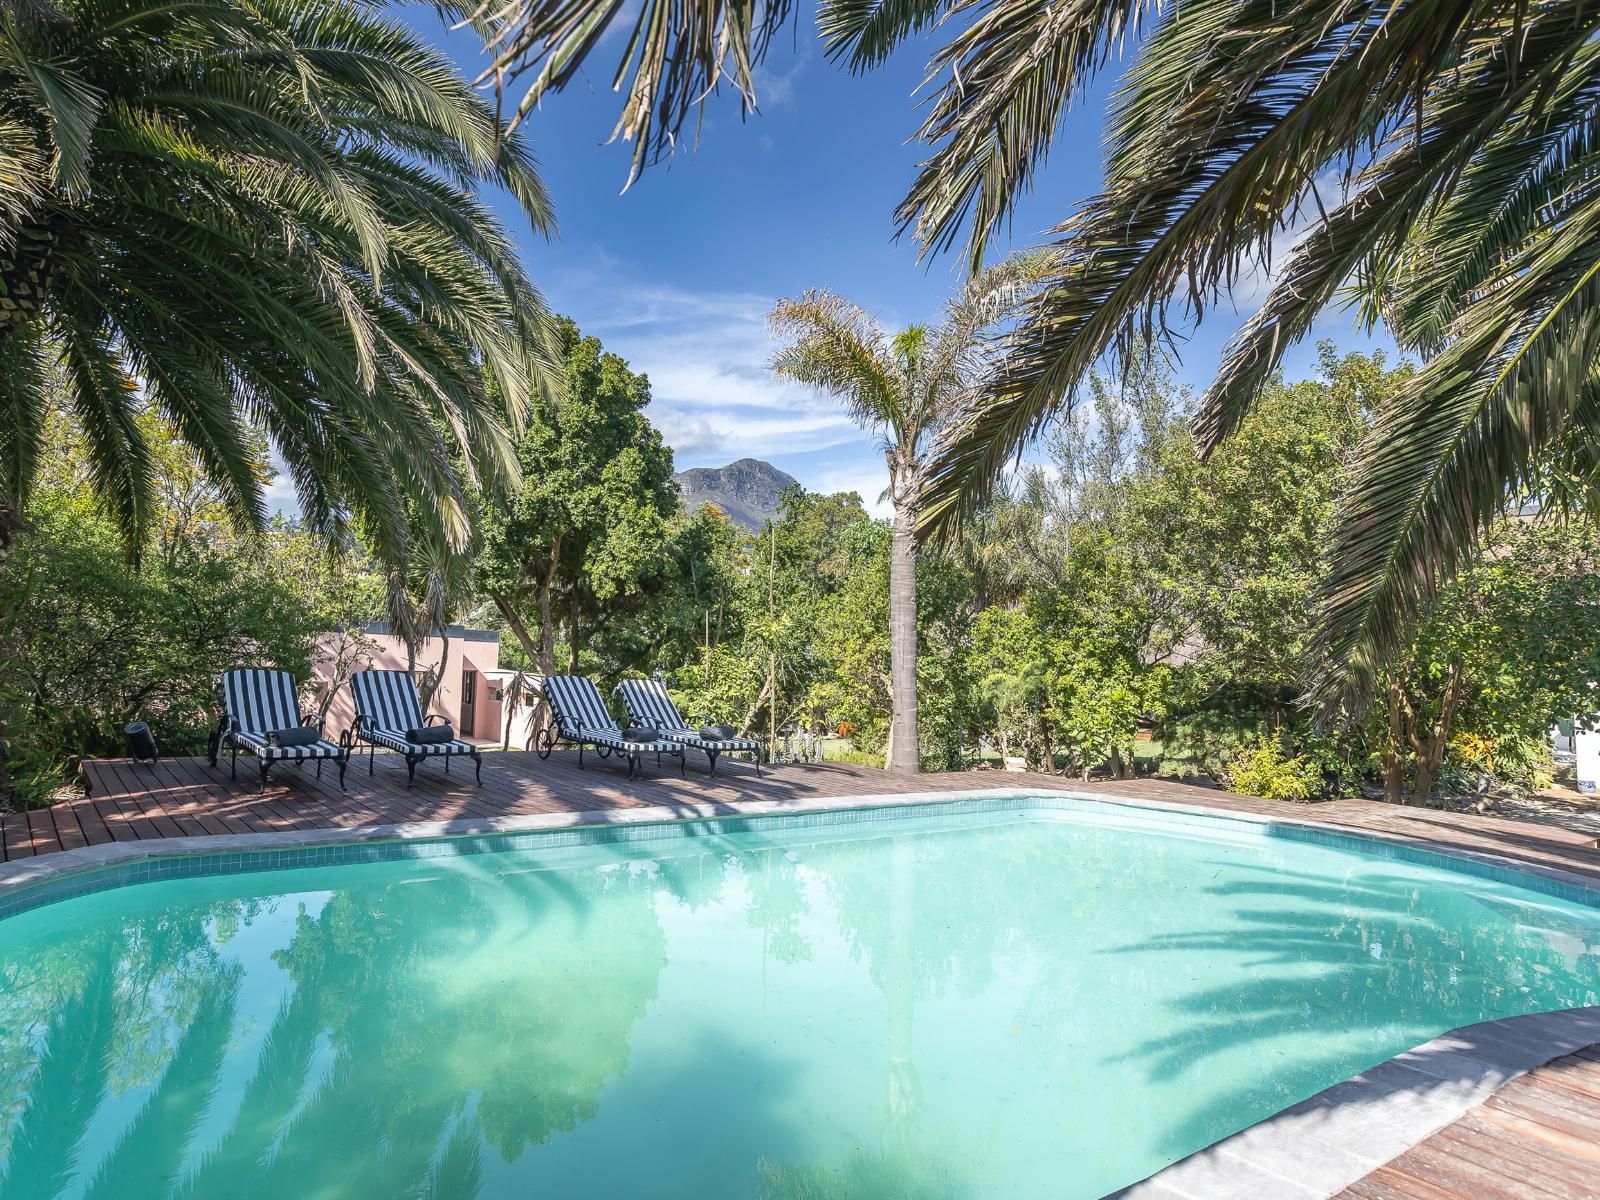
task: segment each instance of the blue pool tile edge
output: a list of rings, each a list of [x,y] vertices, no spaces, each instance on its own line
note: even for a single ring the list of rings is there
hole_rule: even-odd
[[[1007,813],[1144,822],[1159,813],[1159,828],[1248,838],[1289,839],[1521,887],[1565,901],[1600,908],[1600,879],[1504,856],[1393,836],[1340,831],[1309,821],[1212,809],[1190,804],[1029,788],[997,788],[945,793],[936,792],[785,801],[756,801],[733,805],[633,809],[112,843],[0,864],[0,920],[44,905],[103,890],[166,879],[479,854],[497,851],[659,841],[776,829],[827,828],[924,817]]]

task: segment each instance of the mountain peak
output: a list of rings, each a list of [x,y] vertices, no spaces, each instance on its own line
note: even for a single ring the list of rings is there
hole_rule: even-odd
[[[693,468],[674,475],[685,511],[694,512],[707,503],[713,503],[727,515],[733,523],[753,532],[760,530],[765,521],[776,515],[781,494],[784,490],[797,484],[796,479],[763,460],[744,457],[720,468]]]

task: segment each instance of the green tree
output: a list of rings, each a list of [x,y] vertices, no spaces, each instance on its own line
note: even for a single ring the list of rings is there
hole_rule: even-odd
[[[997,363],[987,351],[989,338],[1010,319],[1048,264],[1038,257],[1012,260],[973,279],[949,304],[938,326],[913,325],[891,337],[871,315],[843,298],[822,291],[778,303],[769,319],[775,333],[788,341],[773,361],[776,374],[839,397],[857,422],[881,434],[893,511],[888,592],[892,716],[887,763],[892,770],[913,774],[920,769],[917,687],[917,531],[930,451],[956,407],[991,383]]]
[[[613,624],[624,608],[661,583],[668,568],[669,523],[678,510],[671,451],[643,412],[651,397],[647,377],[632,372],[621,357],[604,351],[598,339],[582,336],[574,322],[561,319],[556,332],[564,351],[564,393],[537,403],[517,448],[523,482],[503,503],[484,504],[482,549],[476,562],[481,586],[497,607],[533,668],[541,674],[555,674],[557,629],[565,628],[569,669],[575,670],[589,635],[588,623]]]
[[[1382,356],[1341,355],[1324,342],[1316,379],[1269,382],[1257,407],[1228,441],[1206,457],[1180,412],[1167,423],[1149,452],[1150,464],[1130,490],[1127,528],[1160,592],[1165,636],[1170,644],[1188,643],[1197,673],[1210,679],[1200,687],[1231,685],[1280,717],[1295,708],[1314,647],[1320,592],[1340,497],[1349,481],[1354,457],[1378,407],[1410,377],[1408,369],[1388,370]]]
[[[836,720],[846,715],[830,708],[825,684],[833,675],[840,650],[826,622],[842,603],[843,593],[871,555],[871,544],[882,545],[856,493],[817,495],[794,486],[781,497],[779,514],[750,545],[749,571],[741,575],[740,608],[745,637],[740,651],[744,678],[754,683],[741,727],[749,728],[762,713],[768,734],[797,722],[813,726],[820,712]]]
[[[1557,720],[1575,717],[1587,722],[1600,715],[1595,686],[1600,683],[1600,581],[1594,570],[1600,540],[1546,525],[1512,520],[1495,530],[1493,552],[1447,585],[1417,636],[1397,655],[1383,676],[1383,708],[1376,718],[1386,799],[1396,802],[1427,803],[1453,745],[1468,737],[1480,747],[1479,755],[1492,764],[1497,753],[1512,759],[1528,741],[1546,739]]]
[[[24,802],[44,798],[87,755],[120,753],[122,724],[135,718],[146,719],[165,753],[198,751],[216,715],[215,679],[223,670],[270,665],[306,679],[316,633],[364,625],[374,612],[371,575],[364,590],[358,562],[340,566],[319,536],[286,527],[272,528],[264,538],[241,539],[207,518],[203,489],[162,488],[157,495],[177,497],[171,510],[161,503],[151,517],[163,531],[159,551],[133,567],[124,558],[120,530],[82,480],[91,469],[77,423],[57,417],[40,458],[44,465],[6,571],[0,573],[0,605],[27,616],[11,631],[11,651],[0,663],[0,713],[11,733],[2,749],[11,787]],[[140,429],[168,480],[185,478],[185,442],[163,422],[144,412]],[[251,469],[271,475],[264,445]]]
[[[959,0],[883,5],[827,0],[817,18],[826,53],[859,72],[879,65],[907,39],[937,25],[955,31],[932,52],[929,99],[916,138],[930,149],[895,218],[930,253],[963,241],[974,271],[1046,158],[1068,109],[1096,86],[1116,47],[1132,44],[1109,119],[1101,185],[1057,225],[1054,276],[1018,332],[1007,377],[962,414],[933,469],[922,520],[937,527],[976,503],[1013,452],[1074,400],[1107,353],[1126,347],[1131,328],[1162,329],[1169,310],[1202,314],[1272,258],[1274,238],[1309,214],[1316,217],[1276,267],[1266,299],[1233,341],[1200,409],[1201,442],[1214,447],[1260,399],[1282,357],[1352,279],[1367,320],[1379,319],[1426,364],[1388,399],[1362,451],[1333,546],[1314,692],[1329,713],[1370,702],[1388,656],[1406,642],[1437,586],[1463,564],[1496,514],[1536,490],[1552,452],[1584,502],[1593,502],[1600,414],[1593,402],[1594,343],[1600,326],[1600,240],[1593,236],[1595,145],[1590,133],[1600,73],[1600,11],[1580,0],[1313,0],[1292,6],[1213,0],[1154,6],[1135,0],[1065,5],[998,0],[973,17]],[[636,139],[634,169],[670,150],[679,127],[724,76],[754,105],[756,65],[792,6],[701,0],[666,34],[665,5],[527,5],[509,29],[494,25],[497,72],[540,67],[523,105],[572,80],[624,12],[637,23],[617,77],[627,94],[618,132]]]
[[[1052,707],[1051,672],[1046,639],[1038,624],[1023,607],[988,607],[978,613],[974,623],[969,670],[975,681],[978,729],[994,740],[1004,758],[1020,750],[1029,769],[1054,770],[1055,713]]]
[[[138,417],[147,404],[174,428],[231,519],[257,531],[268,521],[255,446],[264,430],[287,462],[307,527],[336,534],[354,517],[379,555],[403,560],[407,533],[405,497],[417,496],[442,537],[459,546],[468,533],[463,481],[515,472],[509,428],[549,376],[544,312],[507,235],[474,191],[482,181],[505,188],[537,229],[551,228],[548,200],[529,152],[440,54],[371,7],[348,0],[204,0],[180,5],[59,0],[5,6],[0,21],[0,557],[10,548],[35,476],[43,428],[60,394],[84,431],[89,480],[133,555],[154,529],[160,466]]]
[[[687,676],[698,670],[704,685],[708,685],[713,673],[710,663],[720,647],[738,643],[743,633],[742,611],[738,603],[740,573],[750,565],[744,536],[715,504],[705,503],[696,512],[679,514],[670,524],[666,549],[668,564],[664,584],[640,616],[640,637],[647,647],[643,657],[662,669]]]

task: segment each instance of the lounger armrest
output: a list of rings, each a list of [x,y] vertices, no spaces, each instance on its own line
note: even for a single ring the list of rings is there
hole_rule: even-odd
[[[448,718],[440,714],[430,714],[425,718],[424,725],[426,726],[434,724],[436,722],[443,725],[449,725]]]
[[[309,712],[302,712],[300,715],[300,724],[303,726],[310,726],[322,730],[325,723],[324,718]]]

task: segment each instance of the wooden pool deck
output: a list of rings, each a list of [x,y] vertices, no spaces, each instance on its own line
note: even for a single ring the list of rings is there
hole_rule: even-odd
[[[1336,1200],[1589,1200],[1600,1195],[1600,1046],[1559,1058],[1508,1083],[1483,1104],[1338,1194]]]
[[[707,807],[733,815],[749,802],[814,802],[818,799],[1024,787],[1143,799],[1300,820],[1353,831],[1413,839],[1600,880],[1600,849],[1593,834],[1546,825],[1348,800],[1296,807],[1163,780],[1081,783],[1054,776],[987,771],[902,777],[866,767],[838,763],[780,766],[757,775],[748,763],[724,761],[713,778],[696,762],[681,777],[675,765],[650,766],[633,781],[613,763],[586,756],[587,769],[578,768],[575,752],[559,751],[546,761],[524,752],[485,753],[480,788],[462,763],[448,776],[433,762],[419,768],[415,786],[408,789],[402,760],[379,754],[371,777],[364,757],[352,763],[342,792],[335,771],[279,767],[264,794],[258,792],[256,763],[241,760],[237,779],[230,778],[226,759],[216,769],[197,758],[167,759],[152,767],[108,759],[84,764],[88,794],[45,809],[0,815],[0,856],[8,862],[95,845],[222,834],[265,833],[652,807],[701,816]],[[1343,1200],[1600,1200],[1600,1044],[1547,1064],[1507,1084],[1496,1095],[1339,1193]],[[1188,1193],[1158,1189],[1154,1194],[1181,1198]]]

